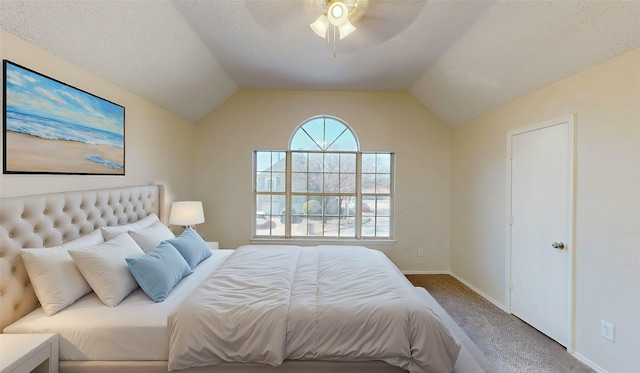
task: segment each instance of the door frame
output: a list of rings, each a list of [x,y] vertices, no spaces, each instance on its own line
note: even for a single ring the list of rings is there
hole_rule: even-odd
[[[506,241],[506,284],[505,288],[506,310],[511,315],[511,291],[512,287],[511,270],[512,234],[511,230],[512,220],[512,156],[513,152],[512,143],[513,136],[567,123],[569,134],[568,153],[569,183],[568,190],[569,196],[568,200],[569,204],[568,225],[569,234],[567,238],[566,247],[569,252],[568,259],[568,285],[569,295],[567,300],[568,304],[568,315],[566,315],[568,324],[567,352],[573,353],[575,330],[574,320],[575,316],[575,291],[574,287],[575,277],[575,245],[575,198],[576,194],[575,187],[576,163],[576,146],[575,115],[572,114],[533,125],[507,132],[507,150],[506,159],[507,177],[506,230],[507,234]]]

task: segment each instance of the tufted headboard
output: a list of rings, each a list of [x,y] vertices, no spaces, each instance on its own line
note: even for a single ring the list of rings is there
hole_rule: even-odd
[[[160,185],[139,186],[34,195],[0,199],[0,332],[7,326],[38,307],[38,301],[22,261],[19,249],[26,248],[51,247],[65,243],[105,226],[121,225],[134,222],[155,212],[162,219],[163,189]]]

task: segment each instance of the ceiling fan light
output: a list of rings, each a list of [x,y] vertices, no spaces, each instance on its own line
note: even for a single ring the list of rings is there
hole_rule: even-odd
[[[331,15],[334,17],[332,18],[340,19],[344,13],[344,10],[340,5],[331,7]]]
[[[335,26],[339,26],[343,24],[348,21],[348,15],[349,11],[347,6],[341,1],[336,1],[331,4],[328,10],[327,15],[329,22]]]
[[[329,22],[328,18],[324,15],[320,15],[317,20],[310,24],[311,29],[319,36],[322,38],[326,38],[327,30],[329,26]]]
[[[340,39],[342,39],[349,35],[354,31],[355,31],[357,27],[353,26],[348,20],[339,26],[338,26],[340,37]]]

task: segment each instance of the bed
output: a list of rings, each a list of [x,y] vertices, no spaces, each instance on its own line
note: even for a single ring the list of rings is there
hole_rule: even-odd
[[[442,371],[450,358],[455,373],[492,372],[493,368],[456,324],[423,288],[412,288],[395,266],[383,264],[389,260],[380,252],[359,247],[342,250],[336,247],[248,246],[232,250],[212,250],[192,268],[175,283],[161,302],[152,301],[147,289],[136,286],[124,295],[119,294],[111,307],[105,305],[104,289],[86,292],[68,305],[48,301],[40,302],[32,284],[20,250],[27,248],[53,248],[80,242],[86,245],[101,231],[118,232],[121,227],[129,227],[127,241],[134,232],[149,231],[150,224],[136,231],[129,229],[154,217],[163,217],[163,187],[158,185],[139,186],[5,198],[0,203],[0,329],[5,333],[58,333],[60,338],[60,372],[165,372],[169,370],[189,372],[404,372],[403,367],[413,371]],[[287,324],[287,317],[277,313],[247,312],[247,304],[258,304],[269,298],[269,309],[305,314],[305,307],[293,307],[288,304],[308,305],[322,296],[310,297],[309,288],[321,295],[341,285],[327,280],[308,280],[321,272],[336,272],[339,262],[364,260],[364,266],[376,266],[383,275],[402,285],[408,294],[397,297],[414,308],[411,314],[390,319],[368,317],[369,322],[391,325],[424,310],[434,311],[435,318],[427,323],[436,327],[448,344],[434,359],[446,361],[441,365],[416,366],[413,357],[385,355],[390,348],[405,343],[409,349],[420,350],[417,339],[414,347],[407,342],[360,346],[373,352],[376,359],[368,358],[349,346],[369,332],[355,329],[343,334],[353,323],[344,316],[368,312],[366,297],[356,298],[349,286],[342,286],[342,297],[346,297],[355,308],[328,321],[319,316]],[[397,325],[376,335],[382,340],[397,338],[404,334],[422,338],[424,325]],[[234,314],[235,324],[218,322],[217,330],[197,334],[222,314]],[[196,316],[203,312],[190,307],[202,303],[216,304],[208,310],[217,312],[197,321]],[[366,275],[361,267],[343,268],[343,280]],[[204,292],[207,286],[214,289],[237,286],[231,296]],[[386,304],[394,290],[377,292],[375,304]],[[278,289],[269,295],[270,283],[282,283],[284,278],[289,296]],[[320,345],[331,348],[311,352],[305,345],[311,337]],[[238,277],[238,267],[250,269],[253,276]],[[317,268],[320,257],[327,257],[327,266],[323,271]],[[268,261],[282,266],[260,272]],[[247,287],[261,289],[251,298],[247,298]],[[303,341],[298,345],[286,348],[286,339]],[[301,301],[289,303],[295,294],[302,296]],[[311,277],[300,277],[303,270],[313,273]],[[263,346],[260,352],[249,351],[256,346]],[[251,323],[251,318],[268,321]],[[348,252],[356,257],[342,258]],[[330,304],[329,310],[340,309]],[[334,339],[344,334],[345,340]]]

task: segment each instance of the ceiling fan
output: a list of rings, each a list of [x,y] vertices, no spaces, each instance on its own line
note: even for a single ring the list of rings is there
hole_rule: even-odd
[[[326,8],[326,12],[318,17],[314,22],[310,24],[311,28],[319,37],[326,38],[329,28],[333,25],[334,36],[334,40],[337,32],[341,40],[356,30],[356,28],[352,23],[361,17],[368,6],[369,0],[318,0],[323,7]]]

